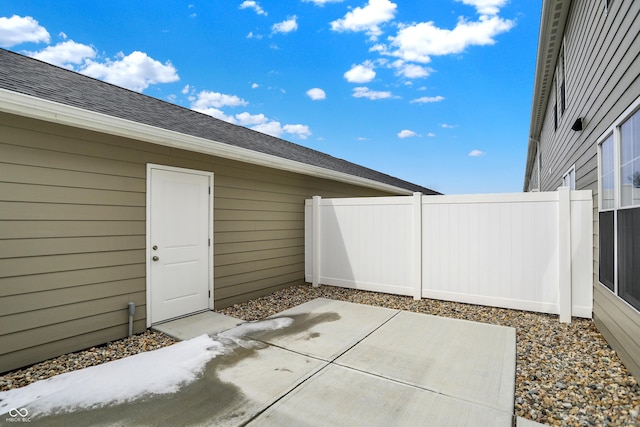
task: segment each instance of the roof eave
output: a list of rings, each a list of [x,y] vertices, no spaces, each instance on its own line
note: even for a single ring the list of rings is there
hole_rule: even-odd
[[[527,156],[525,171],[524,191],[528,187],[537,150],[537,144],[539,140],[549,98],[558,56],[561,48],[564,31],[572,0],[543,0],[535,74]]]
[[[404,195],[412,194],[411,190],[348,174],[235,146],[217,141],[197,137],[75,107],[0,88],[0,111],[21,116],[74,127],[142,141],[163,146],[201,153],[285,171],[366,187],[377,190]]]

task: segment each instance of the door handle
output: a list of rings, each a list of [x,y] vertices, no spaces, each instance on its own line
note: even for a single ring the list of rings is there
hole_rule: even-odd
[[[159,257],[157,256],[153,256],[152,259],[154,261],[159,261]]]

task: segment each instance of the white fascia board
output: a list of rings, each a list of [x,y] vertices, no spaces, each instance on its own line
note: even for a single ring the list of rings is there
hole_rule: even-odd
[[[570,8],[571,0],[543,0],[537,49],[536,64],[530,121],[529,138],[525,168],[525,177],[523,191],[527,190],[537,150],[543,123],[545,117],[547,104],[552,88],[550,88],[556,66],[564,35],[564,31]],[[549,47],[553,38],[553,48]],[[546,86],[542,83],[547,80]],[[549,63],[549,57],[553,60]]]
[[[200,153],[276,169],[356,185],[403,195],[414,194],[411,190],[308,164],[227,144],[221,142],[193,136],[75,107],[0,88],[0,111],[21,116],[103,133],[142,141],[158,145]]]

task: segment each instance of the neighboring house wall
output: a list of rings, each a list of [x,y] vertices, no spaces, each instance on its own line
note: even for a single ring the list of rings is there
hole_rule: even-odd
[[[541,191],[554,190],[561,185],[563,175],[575,164],[576,188],[593,190],[594,207],[594,319],[597,327],[620,356],[626,366],[636,377],[640,377],[640,313],[600,283],[599,279],[598,168],[598,144],[619,118],[640,96],[640,2],[615,0],[609,2],[584,0],[568,2],[570,6],[563,38],[558,37],[556,43],[564,43],[564,61],[566,109],[562,114],[557,89],[549,94],[543,123],[539,134],[540,148],[540,177],[536,176],[538,166],[530,156],[525,184],[525,190],[537,189],[537,178],[541,179]],[[575,131],[571,129],[577,118],[584,118],[583,131]],[[562,0],[546,1],[554,5],[562,4]],[[557,60],[555,78],[559,77]],[[554,114],[557,107],[557,130]]]
[[[214,300],[216,309],[253,298],[304,280],[304,200],[312,196],[343,197],[389,195],[381,191],[142,142],[0,113],[0,343],[0,372],[127,336],[127,302],[132,301],[137,304],[134,332],[144,331],[146,322],[146,239],[146,164],[151,163],[214,172]]]

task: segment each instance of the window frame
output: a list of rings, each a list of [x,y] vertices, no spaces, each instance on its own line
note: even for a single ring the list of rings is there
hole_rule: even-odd
[[[575,164],[573,164],[562,177],[562,185],[563,187],[567,187],[567,185],[565,185],[565,179],[569,177],[569,183],[568,187],[569,187],[571,191],[576,190],[576,183],[575,179],[576,175],[576,169]]]
[[[558,58],[558,63],[556,67],[556,72],[558,76],[557,98],[559,101],[560,109],[559,107],[560,118],[565,114],[567,104],[566,99],[566,71],[565,66],[564,43],[563,39]]]
[[[597,165],[598,171],[597,175],[598,181],[598,211],[601,212],[609,211],[617,209],[617,201],[618,197],[616,197],[617,187],[616,148],[616,142],[615,129],[609,129],[597,142]],[[603,160],[602,148],[603,144],[609,140],[609,138],[613,138],[612,143],[612,151],[611,155],[613,159],[612,171],[613,173],[613,206],[607,208],[603,208],[603,184],[602,180]]]
[[[622,196],[621,173],[622,125],[630,119],[636,114],[640,114],[640,96],[612,122],[610,127],[596,140],[597,156],[598,204],[598,214],[605,212],[612,212],[613,220],[613,290],[600,280],[601,273],[598,273],[598,283],[611,292],[621,301],[636,311],[640,311],[624,298],[620,295],[619,272],[618,212],[631,209],[640,209],[640,204],[626,206],[622,206],[621,201]],[[612,207],[603,208],[602,197],[602,183],[603,160],[602,145],[612,137],[613,159],[613,202]],[[598,233],[601,233],[600,224]],[[602,259],[600,254],[599,261]]]
[[[627,109],[614,120],[612,124],[596,141],[597,153],[597,165],[598,171],[597,175],[598,181],[598,212],[602,211],[624,209],[631,209],[640,207],[640,205],[622,206],[620,202],[621,194],[620,175],[621,157],[621,126],[635,114],[640,114],[640,95]],[[602,164],[602,153],[601,146],[610,136],[613,136],[613,154],[614,160],[613,164],[614,172],[614,202],[612,208],[602,209],[602,182],[601,178]]]
[[[623,151],[622,147],[623,139],[622,126],[628,122],[637,115],[640,115],[640,104],[638,107],[622,120],[617,127],[618,135],[618,145],[617,170],[619,179],[617,191],[618,201],[618,209],[631,209],[640,207],[640,200],[634,204],[633,190],[635,189],[633,182],[633,176],[632,174],[631,190],[632,192],[631,203],[623,206],[623,193],[624,187],[622,173],[623,161],[622,157],[623,155]],[[636,162],[640,162],[640,153],[636,153],[636,157],[632,157],[623,164],[632,164]],[[639,139],[640,137],[640,128],[637,131]],[[633,148],[633,141],[632,143],[632,150]],[[636,171],[638,174],[640,171]],[[639,121],[640,123],[640,116]]]

